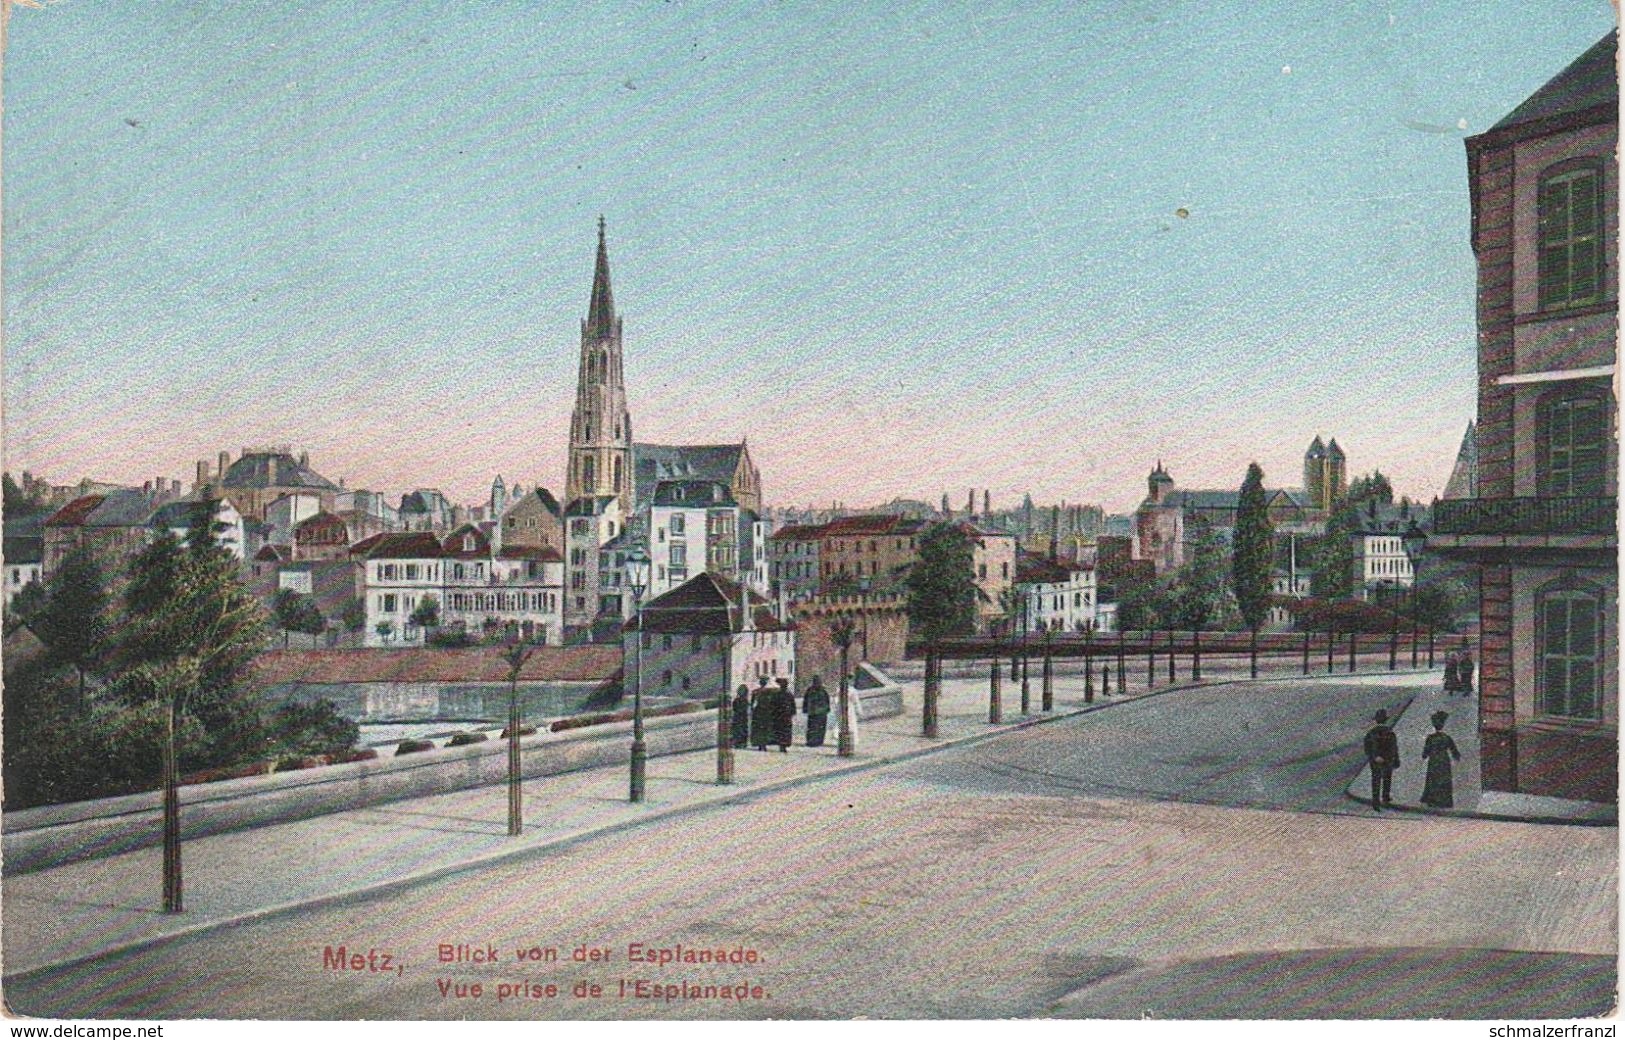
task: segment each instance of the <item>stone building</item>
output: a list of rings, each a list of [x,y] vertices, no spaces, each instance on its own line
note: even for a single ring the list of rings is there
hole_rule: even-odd
[[[319,508],[332,509],[340,487],[311,469],[308,453],[302,452],[296,458],[289,447],[245,448],[237,461],[231,461],[228,451],[219,453],[217,467],[211,470],[206,460],[198,460],[196,478],[192,490],[194,496],[207,486],[214,488],[214,493],[230,497],[245,519],[251,521],[265,521],[267,507],[285,495],[302,493],[316,497]]]
[[[84,496],[68,503],[43,521],[42,575],[47,582],[59,568],[64,557],[76,548],[83,546],[95,552],[108,573],[120,573],[148,542],[150,533],[149,521],[155,508],[152,498],[137,490],[120,488],[106,493]]]
[[[1618,740],[1617,379],[1618,349],[1618,138],[1617,33],[1610,33],[1486,132],[1467,139],[1472,247],[1477,261],[1478,379],[1476,495],[1437,502],[1429,548],[1480,566],[1480,729],[1483,788],[1606,802],[1617,801]]]
[[[536,548],[550,547],[563,553],[564,546],[563,508],[556,498],[545,488],[538,486],[510,503],[500,517],[500,545],[505,546]]]
[[[705,700],[745,685],[755,688],[762,679],[786,678],[796,690],[796,623],[778,618],[764,598],[717,574],[705,573],[646,602],[623,629],[623,669],[628,690],[641,683],[642,693]]]

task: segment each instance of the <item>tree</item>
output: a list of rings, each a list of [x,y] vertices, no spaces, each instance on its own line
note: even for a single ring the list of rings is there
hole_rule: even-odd
[[[1249,466],[1240,493],[1236,525],[1232,547],[1232,581],[1236,601],[1246,626],[1256,632],[1267,616],[1272,590],[1271,582],[1274,550],[1274,534],[1269,515],[1261,468],[1255,462]]]
[[[944,638],[974,633],[979,592],[974,579],[974,554],[969,536],[957,526],[935,523],[927,528],[919,536],[917,560],[907,574],[908,614],[912,629],[929,644]]]
[[[159,695],[156,686],[133,680],[142,666],[173,666],[186,661],[194,662],[195,684],[169,684],[208,734],[207,766],[232,762],[251,753],[264,738],[258,707],[242,686],[247,669],[266,641],[266,613],[239,581],[235,558],[211,538],[198,533],[212,531],[213,523],[200,508],[184,546],[166,532],[153,541],[134,559],[126,595],[128,620],[118,652],[127,674],[120,693],[128,703],[139,703]]]
[[[1165,591],[1161,612],[1166,614],[1166,622],[1181,630],[1228,629],[1238,626],[1241,620],[1229,582],[1229,553],[1218,533],[1207,531],[1199,534],[1192,544],[1191,557],[1176,574],[1174,581]]]
[[[927,642],[923,720],[923,735],[930,739],[937,736],[937,710],[939,683],[936,643],[947,637],[970,634],[974,631],[979,592],[974,579],[974,555],[970,535],[958,525],[934,524],[925,529],[919,537],[917,558],[907,576],[908,612],[911,628]]]
[[[71,667],[77,672],[80,704],[85,705],[86,676],[104,661],[110,627],[108,612],[110,598],[102,565],[93,550],[79,545],[66,555],[47,586],[42,610],[32,619],[35,632],[46,645],[54,662]]]
[[[284,646],[288,646],[290,633],[297,632],[313,636],[319,635],[326,630],[326,620],[312,596],[289,589],[279,589],[273,601],[273,614],[278,625],[284,631]]]
[[[439,623],[439,606],[437,598],[432,595],[426,595],[420,601],[410,616],[411,623],[418,627],[426,629],[437,627]]]
[[[1359,504],[1373,498],[1386,505],[1391,505],[1394,501],[1394,493],[1390,480],[1377,469],[1373,472],[1356,478],[1351,482],[1342,498],[1347,502]]]
[[[5,605],[5,631],[9,633],[18,625],[33,622],[46,608],[48,600],[44,584],[36,577],[21,588],[14,594],[10,603]]]
[[[359,739],[359,729],[356,723],[340,715],[332,701],[324,698],[309,702],[290,702],[280,705],[273,714],[270,723],[273,753],[279,757],[337,754],[352,749]]]
[[[366,613],[364,600],[360,597],[354,597],[345,602],[339,616],[340,622],[346,631],[353,633],[359,633],[364,628],[366,620]]]

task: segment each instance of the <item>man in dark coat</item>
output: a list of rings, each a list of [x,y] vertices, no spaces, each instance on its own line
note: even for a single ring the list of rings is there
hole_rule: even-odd
[[[765,751],[774,734],[775,707],[777,702],[777,692],[768,686],[766,676],[759,678],[760,685],[752,694],[750,728],[751,743],[759,750]]]
[[[1473,689],[1474,662],[1470,650],[1464,649],[1459,654],[1458,674],[1460,689],[1464,696],[1472,696]]]
[[[732,747],[742,749],[750,746],[751,703],[749,686],[742,684],[737,687],[736,694],[732,702],[731,735]]]
[[[793,742],[793,730],[796,711],[795,697],[786,678],[778,678],[774,702],[773,741],[780,746],[781,752],[786,753]]]
[[[1364,751],[1371,773],[1372,796],[1371,803],[1374,810],[1380,811],[1383,804],[1392,805],[1391,786],[1393,772],[1400,764],[1398,743],[1395,733],[1388,725],[1388,713],[1380,708],[1374,715],[1375,724],[1366,734],[1364,740]]]
[[[1453,695],[1459,687],[1459,678],[1458,655],[1453,651],[1446,654],[1446,662],[1444,688],[1446,695]]]
[[[806,743],[809,748],[823,747],[831,701],[828,691],[823,687],[820,676],[815,676],[805,692],[803,699],[803,710],[807,716],[807,734]]]

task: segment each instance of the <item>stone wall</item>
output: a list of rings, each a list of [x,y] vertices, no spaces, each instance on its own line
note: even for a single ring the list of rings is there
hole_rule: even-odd
[[[887,663],[904,661],[908,627],[905,599],[896,596],[854,595],[817,597],[792,605],[791,610],[797,625],[797,651],[796,674],[803,687],[817,674],[832,691],[836,687],[840,665],[840,653],[832,638],[832,627],[839,618],[850,617],[856,626],[848,663],[854,668],[863,660]]]

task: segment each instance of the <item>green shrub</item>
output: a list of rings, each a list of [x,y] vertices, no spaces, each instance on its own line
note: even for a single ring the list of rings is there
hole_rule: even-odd
[[[522,724],[519,728],[518,732],[521,737],[533,735],[538,732],[537,726],[526,724]],[[500,734],[500,739],[508,739],[510,735],[510,729],[505,727]]]
[[[330,699],[320,699],[315,701],[285,703],[275,710],[268,725],[269,749],[273,755],[283,758],[317,755],[330,755],[350,751],[359,739],[359,729],[356,723],[342,716]]]
[[[396,751],[396,756],[432,750],[437,746],[432,741],[412,739],[405,739],[398,744]]]
[[[487,741],[489,737],[487,733],[476,731],[456,733],[452,737],[446,746],[451,747],[464,746]]]

